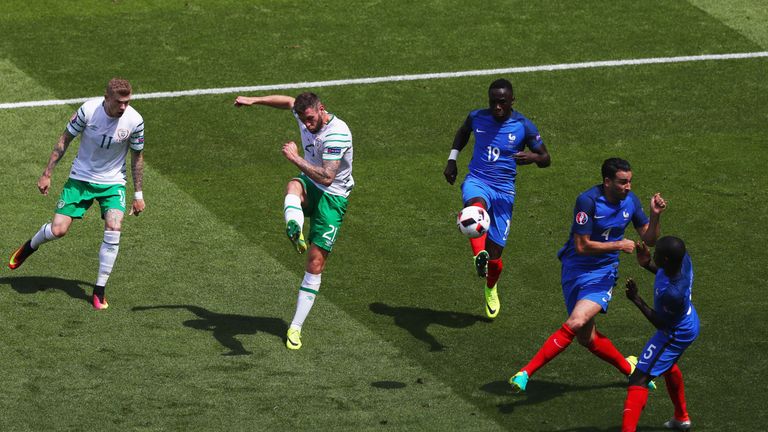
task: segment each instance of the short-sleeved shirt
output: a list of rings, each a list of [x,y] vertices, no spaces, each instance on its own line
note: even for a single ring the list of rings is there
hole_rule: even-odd
[[[78,180],[100,184],[119,184],[124,185],[126,181],[126,156],[129,147],[134,150],[141,151],[144,147],[144,122],[142,117],[133,107],[129,105],[121,117],[109,117],[104,108],[104,97],[87,101],[74,113],[67,126],[67,130],[74,136],[82,135],[77,155],[73,162],[69,177]]]
[[[526,146],[532,150],[538,149],[543,143],[538,130],[534,123],[517,111],[513,111],[509,118],[502,122],[496,120],[489,109],[481,109],[470,112],[469,117],[475,138],[473,156],[468,168],[468,175],[476,178],[498,190],[512,194],[515,194],[515,180],[517,172],[517,163],[513,156],[516,153],[524,150]]]
[[[698,331],[698,316],[691,300],[693,280],[693,268],[690,256],[686,254],[683,260],[680,274],[671,278],[665,274],[663,269],[657,270],[654,286],[654,310],[666,325],[665,331],[669,332],[682,331]]]
[[[352,174],[353,151],[352,134],[346,123],[331,113],[330,119],[317,134],[310,132],[303,123],[295,112],[293,112],[300,128],[304,159],[314,166],[322,166],[324,160],[341,160],[340,165],[335,178],[330,186],[319,184],[310,179],[319,189],[330,194],[348,197],[355,183]]]
[[[610,203],[604,194],[602,185],[596,185],[579,195],[574,208],[572,226],[568,240],[558,253],[558,257],[562,263],[564,270],[580,271],[597,269],[608,266],[617,266],[619,261],[619,251],[614,251],[596,255],[580,255],[575,251],[574,234],[589,235],[591,240],[604,243],[618,241],[623,239],[625,230],[630,222],[637,228],[644,226],[649,221],[637,196],[632,191],[622,200],[617,203]]]

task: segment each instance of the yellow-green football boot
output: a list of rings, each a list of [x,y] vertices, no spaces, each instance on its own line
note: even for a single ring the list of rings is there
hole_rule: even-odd
[[[300,349],[302,345],[301,338],[301,330],[296,328],[290,327],[287,332],[286,345],[287,349],[296,350]]]
[[[294,245],[298,253],[300,254],[304,253],[307,249],[307,245],[303,235],[301,226],[297,222],[293,220],[288,220],[286,228],[286,233],[289,239]]]
[[[485,299],[485,308],[486,316],[491,319],[495,318],[498,314],[500,309],[500,301],[498,295],[497,288],[497,284],[492,288],[488,288],[487,285],[484,289]]]

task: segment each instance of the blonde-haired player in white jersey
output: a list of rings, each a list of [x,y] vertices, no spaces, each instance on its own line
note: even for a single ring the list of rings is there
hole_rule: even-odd
[[[42,226],[39,231],[12,254],[9,261],[9,268],[16,269],[44,243],[61,238],[67,233],[74,218],[81,219],[94,200],[98,201],[105,224],[103,241],[99,254],[99,269],[92,299],[92,306],[98,310],[109,307],[104,292],[118,253],[121,228],[126,206],[126,172],[125,165],[127,153],[131,149],[131,166],[134,189],[134,197],[129,214],[139,215],[145,208],[142,191],[143,175],[144,124],[142,116],[129,105],[132,92],[130,83],[125,79],[113,78],[107,85],[104,97],[87,101],[75,112],[51,153],[48,163],[37,184],[39,191],[45,196],[49,192],[53,170],[75,137],[81,135],[81,140],[77,155],[73,162],[69,177],[57,202],[53,221]]]
[[[292,141],[286,142],[281,149],[284,157],[299,168],[301,175],[288,181],[284,203],[284,214],[286,222],[286,234],[300,254],[308,250],[302,231],[305,213],[311,218],[308,236],[309,247],[305,274],[299,290],[296,311],[287,333],[286,347],[295,350],[301,348],[301,328],[313,305],[320,287],[322,271],[338,235],[348,203],[347,199],[354,184],[352,173],[353,150],[351,133],[345,122],[327,111],[317,95],[307,92],[295,97],[276,95],[257,97],[238,96],[235,101],[236,106],[264,105],[281,109],[291,109],[300,127],[303,157],[299,156],[296,143]]]

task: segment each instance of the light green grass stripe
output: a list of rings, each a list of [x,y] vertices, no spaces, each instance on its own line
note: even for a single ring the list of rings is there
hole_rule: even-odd
[[[735,30],[764,49],[768,48],[768,2],[761,0],[731,0],[727,1],[715,0],[689,0],[689,2],[731,28]]]

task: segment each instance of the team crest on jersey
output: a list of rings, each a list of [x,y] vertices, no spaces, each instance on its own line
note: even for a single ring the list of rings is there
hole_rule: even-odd
[[[130,134],[130,130],[123,128],[119,128],[121,129],[117,129],[116,134],[118,141],[122,142],[126,140]]]
[[[623,215],[624,219],[629,219],[630,215],[628,211],[624,210],[626,211],[623,211]]]
[[[508,133],[508,138],[509,144],[514,144],[516,140],[517,137],[514,134],[510,133],[509,135]]]
[[[60,199],[60,200],[57,201],[56,207],[59,209],[63,208],[65,205],[66,204],[65,201]]]
[[[580,225],[583,225],[587,223],[588,219],[588,215],[584,212],[578,212],[575,218],[575,222]]]

